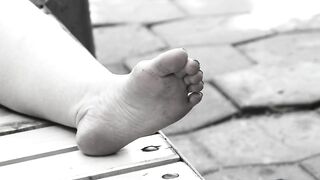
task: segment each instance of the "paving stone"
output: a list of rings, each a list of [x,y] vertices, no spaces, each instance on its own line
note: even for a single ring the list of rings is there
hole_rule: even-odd
[[[276,31],[282,33],[280,32],[296,31],[313,30],[319,30],[320,28],[320,14],[316,14],[318,15],[315,15],[310,18],[301,20],[302,19],[293,19],[273,29]]]
[[[224,97],[214,88],[209,84],[206,83],[203,91],[203,98],[201,102],[195,107],[191,110],[192,111],[179,121],[171,125],[163,130],[165,134],[172,134],[181,133],[186,131],[190,131],[194,129],[208,125],[212,123],[223,119],[224,118],[229,117],[233,115],[239,111]]]
[[[130,71],[123,65],[125,64],[119,63],[115,63],[113,64],[108,64],[104,65],[107,69],[113,73],[118,74],[128,74]]]
[[[43,127],[49,126],[51,123],[47,121],[42,120],[35,118],[34,118],[11,112],[10,113],[10,114],[4,116],[0,116],[0,136],[17,132],[29,130],[38,128]]]
[[[152,34],[145,28],[140,26],[134,25],[124,25],[122,26],[95,28],[94,31],[94,35],[96,51],[97,56],[99,61],[103,64],[115,63],[127,57],[141,54],[157,50],[165,47],[165,44],[158,38]]]
[[[306,21],[303,21],[298,28],[300,30],[308,30],[312,29],[313,30],[320,29],[320,14],[318,14],[314,16],[313,17]]]
[[[320,156],[317,156],[313,157],[302,162],[301,165],[310,173],[314,176],[318,178],[319,180],[320,178]]]
[[[320,32],[309,32],[307,33],[283,34],[281,35],[247,44],[239,47],[238,48],[254,60],[260,64],[273,65],[285,65],[294,63],[304,61],[320,62],[320,40]]]
[[[231,46],[206,46],[202,47],[194,47],[186,48],[191,57],[199,60],[201,64],[201,68],[204,73],[204,79],[206,80],[210,80],[217,75],[235,71],[246,68],[250,67],[254,64],[250,61]]]
[[[204,80],[207,81],[213,79],[216,75],[231,72],[250,67],[254,64],[232,47],[227,45],[225,46],[211,46],[189,47],[185,47],[190,57],[199,60],[201,64],[201,68],[204,73]],[[128,59],[125,62],[128,67],[133,68],[139,61],[147,59],[151,59],[164,51],[160,51],[158,52],[152,53],[145,55]]]
[[[320,100],[320,86],[318,85],[320,81],[320,63],[303,62],[291,65],[283,66],[256,66],[250,69],[227,74],[215,77],[214,80],[217,85],[242,108],[255,107],[266,107],[284,105],[310,104]]]
[[[224,15],[229,14],[244,13],[248,12],[252,9],[251,4],[249,0],[236,0],[238,1],[230,0],[213,0],[215,1],[209,0],[176,0],[177,4],[182,8],[189,14],[194,15]]]
[[[293,161],[305,158],[320,153],[320,145],[319,141],[320,137],[320,116],[316,112],[308,111],[304,111],[300,112],[287,113],[283,115],[279,116],[272,116],[265,118],[261,118],[255,119],[259,126],[263,128],[264,132],[266,132],[269,136],[285,145],[293,151],[295,156],[293,158],[295,159],[287,159],[287,161]]]
[[[153,1],[145,0],[106,0],[108,1],[102,0],[90,0],[90,9],[91,17],[93,24],[119,23],[127,22],[134,23],[153,23],[183,17],[184,15],[177,7],[173,5],[171,1],[167,0],[151,0]]]
[[[170,140],[179,151],[191,164],[196,170],[202,174],[207,171],[212,170],[214,167],[214,158],[203,148],[193,141],[192,137],[188,135],[179,135],[177,136],[169,136]]]
[[[314,180],[314,178],[313,178],[298,166],[296,165],[272,165],[268,166],[245,167],[243,167],[226,169],[222,169],[214,173],[205,176],[203,177],[207,180]]]
[[[214,159],[213,163],[215,170],[225,166],[235,166],[253,164],[266,164],[280,162],[284,162],[288,159],[292,159],[294,155],[290,148],[286,147],[281,143],[267,135],[262,131],[263,130],[254,123],[255,119],[243,119],[231,121],[226,123],[206,128],[192,133],[192,138],[204,147],[205,147]],[[194,154],[195,158],[198,154]]]
[[[245,41],[251,39],[268,35],[272,32],[268,31],[265,31],[251,28],[247,28],[243,25],[239,26],[239,25],[235,26],[235,19],[230,17],[226,18],[226,17],[221,18],[217,17],[201,17],[197,18],[193,18],[165,23],[153,26],[152,29],[154,32],[164,38],[168,44],[172,47],[179,47],[189,45],[227,44]]]
[[[143,60],[150,60],[154,58],[158,55],[166,51],[164,50],[158,50],[160,51],[152,52],[145,54],[139,56],[129,57],[124,61],[125,66],[129,68],[131,71],[135,65],[139,62]]]

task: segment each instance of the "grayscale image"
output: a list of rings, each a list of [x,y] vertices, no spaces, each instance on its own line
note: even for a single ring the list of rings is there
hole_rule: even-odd
[[[320,180],[320,0],[6,0],[0,0],[0,180],[30,179],[35,180],[161,180],[165,179],[192,180]]]

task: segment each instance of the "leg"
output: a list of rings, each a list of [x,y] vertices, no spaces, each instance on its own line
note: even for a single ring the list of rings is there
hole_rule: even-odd
[[[203,86],[202,75],[197,62],[189,60],[185,51],[178,49],[172,50],[160,55],[152,60],[139,63],[129,75],[116,75],[112,74],[95,60],[84,48],[61,29],[59,25],[41,13],[27,1],[23,0],[0,1],[0,98],[0,103],[19,112],[46,119],[69,126],[77,128],[77,140],[79,148],[86,154],[95,155],[103,155],[113,153],[137,138],[154,132],[176,121],[182,117],[195,105],[201,100],[202,96],[200,92]]]
[[[32,4],[28,1],[22,0],[0,1],[0,60],[0,82],[1,86],[0,97],[0,103],[22,113],[44,118],[69,126],[75,127],[74,120],[79,99],[85,98],[88,92],[87,88],[106,81],[106,79],[111,79],[115,77],[103,67],[77,42],[64,31],[56,21],[45,15]]]

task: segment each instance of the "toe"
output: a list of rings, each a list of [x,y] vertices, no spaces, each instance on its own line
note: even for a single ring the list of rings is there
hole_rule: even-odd
[[[161,54],[151,61],[151,68],[152,68],[154,72],[160,76],[164,76],[179,72],[184,68],[188,60],[188,56],[186,52],[182,49],[173,49]]]
[[[179,77],[182,78],[186,75],[192,75],[196,74],[199,70],[200,68],[200,64],[198,60],[193,60],[189,58],[186,64],[185,63],[185,67],[177,73],[175,74]]]
[[[183,69],[176,73],[176,75],[180,78],[182,78],[187,75],[192,75],[196,74],[199,70],[200,69],[200,65],[199,61],[195,60],[189,58]]]
[[[197,73],[200,69],[200,64],[198,60],[189,60],[185,67],[186,74],[189,75],[193,75]]]
[[[184,81],[187,85],[192,84],[197,84],[203,80],[203,73],[200,69],[195,75],[187,76],[184,77]]]
[[[190,94],[189,97],[189,102],[191,106],[194,106],[200,102],[202,98],[203,94],[200,92],[194,92]]]
[[[192,84],[188,86],[188,91],[191,92],[199,92],[203,89],[204,85],[203,81],[199,82],[201,83],[196,84]]]

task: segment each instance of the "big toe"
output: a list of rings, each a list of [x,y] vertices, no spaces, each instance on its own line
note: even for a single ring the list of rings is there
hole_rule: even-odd
[[[188,56],[186,52],[182,49],[174,49],[163,53],[154,58],[151,63],[151,67],[155,73],[159,75],[160,76],[166,76],[171,74],[176,73],[182,70],[185,66],[188,60]]]

